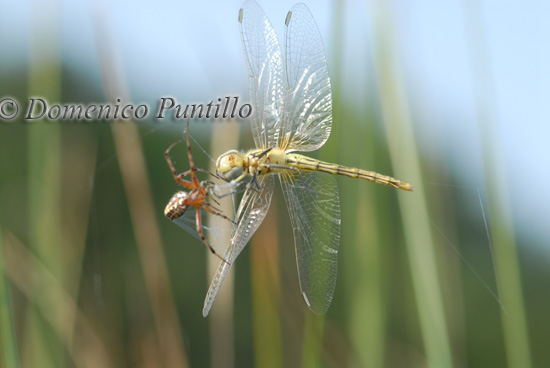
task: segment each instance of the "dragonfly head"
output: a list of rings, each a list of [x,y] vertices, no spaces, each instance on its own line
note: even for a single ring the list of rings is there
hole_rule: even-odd
[[[177,219],[185,213],[189,206],[185,203],[189,193],[183,192],[185,191],[181,191],[174,194],[168,203],[166,207],[164,212],[165,216],[171,220]]]
[[[216,171],[219,176],[224,180],[228,182],[239,178],[243,174],[244,166],[245,156],[241,153],[235,150],[230,150],[219,157],[216,164]]]

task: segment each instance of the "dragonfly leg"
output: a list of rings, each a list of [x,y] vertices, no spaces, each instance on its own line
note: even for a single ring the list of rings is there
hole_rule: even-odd
[[[272,147],[271,147],[267,149],[266,150],[261,152],[257,154],[253,154],[252,156],[259,159],[266,155],[268,153],[274,148]]]
[[[261,188],[260,187],[257,178],[259,173],[255,172],[250,182],[248,183],[247,184],[246,188],[249,189],[249,188],[258,192],[259,192]],[[254,186],[255,184],[255,188]]]
[[[209,187],[209,192],[216,196],[218,198],[222,198],[240,193],[246,190],[246,186],[239,189],[232,189],[227,193],[223,193],[220,188],[225,188],[227,187],[232,188],[236,185],[238,188],[244,182],[241,182],[232,181],[224,185],[215,185],[210,188]]]

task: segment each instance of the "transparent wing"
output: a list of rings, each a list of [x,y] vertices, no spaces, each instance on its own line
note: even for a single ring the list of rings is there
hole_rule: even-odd
[[[282,55],[275,31],[267,17],[258,4],[253,1],[246,1],[239,13],[239,20],[242,40],[249,77],[249,92],[253,107],[252,130],[256,147],[261,148],[272,147],[276,145],[280,126],[280,116],[283,98],[283,64]]]
[[[332,123],[332,97],[330,80],[321,36],[314,19],[308,8],[303,4],[297,4],[291,10],[286,17],[285,40],[285,61],[283,124],[280,134],[279,146],[289,151],[312,151],[317,149],[325,143],[330,134]]]
[[[293,229],[299,277],[302,294],[307,305],[314,313],[324,314],[330,305],[335,287],[337,275],[337,259],[340,234],[340,207],[337,184],[333,176],[316,172],[302,173],[302,180],[298,174],[285,172],[280,174],[281,184],[288,209]]]
[[[203,309],[203,316],[206,317],[210,310],[218,292],[222,285],[231,266],[250,239],[263,221],[268,211],[273,192],[273,175],[266,175],[258,178],[258,182],[260,186],[260,191],[249,189],[245,192],[239,206],[236,218],[237,227],[232,235],[224,257],[227,262],[221,262],[212,281],[206,297]]]
[[[202,229],[203,233],[209,242],[214,248],[218,252],[224,249],[225,245],[224,239],[227,239],[232,232],[235,225],[219,216],[211,215],[204,210],[200,208],[202,220]],[[197,239],[202,243],[202,241],[196,229],[196,210],[193,208],[189,208],[182,216],[171,221],[176,224]],[[230,218],[233,218],[232,214],[223,214]],[[209,216],[211,216],[211,220],[208,221]]]

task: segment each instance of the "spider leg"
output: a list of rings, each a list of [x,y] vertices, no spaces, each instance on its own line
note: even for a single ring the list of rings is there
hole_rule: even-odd
[[[168,147],[165,152],[164,155],[167,162],[174,178],[178,183],[190,190],[194,189],[193,183],[190,182],[185,180],[181,179],[177,173],[177,171],[170,157],[170,152],[173,148],[173,147],[182,142],[181,138]]]
[[[207,208],[215,211],[222,212],[221,210],[205,200],[202,203],[204,206],[209,207]]]
[[[195,171],[201,172],[215,177],[218,178],[218,176],[206,170],[199,168],[195,168]],[[188,170],[183,173],[178,174],[178,178],[182,178],[192,173],[193,170],[191,169],[189,170]]]
[[[206,172],[212,176],[220,180],[223,180],[223,178],[222,178],[216,173],[209,172],[205,171]]]
[[[186,136],[187,150],[190,167],[190,171],[193,183],[194,183],[196,187],[199,187],[200,185],[195,173],[197,169],[194,164],[191,148],[189,136],[189,125],[190,119],[187,120]]]
[[[230,222],[235,225],[236,225],[236,221],[232,220],[223,214],[220,210],[213,206],[209,203],[205,201],[205,202],[202,203],[204,204],[202,207],[204,210],[214,215],[216,215]]]
[[[212,196],[207,196],[213,201],[219,206],[222,205]],[[208,188],[207,191],[207,195],[210,193]]]
[[[217,253],[214,249],[208,242],[205,237],[202,230],[202,221],[200,212],[200,208],[196,208],[196,229],[201,239],[211,252],[213,254],[221,260],[227,264],[229,263],[224,259],[224,258],[217,254]]]

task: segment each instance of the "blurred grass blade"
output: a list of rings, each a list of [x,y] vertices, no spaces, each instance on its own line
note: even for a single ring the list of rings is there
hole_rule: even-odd
[[[2,229],[0,225],[0,355],[2,359],[0,362],[0,366],[16,368],[20,366],[19,361],[19,356],[17,346],[17,337],[15,333],[13,312],[8,281],[6,277],[5,266],[4,249]]]
[[[62,236],[60,217],[61,183],[61,136],[59,123],[38,120],[28,127],[28,202],[30,247],[47,268],[53,271],[60,281],[64,279],[65,271],[63,263]],[[35,1],[31,15],[33,29],[29,47],[29,73],[28,96],[39,96],[50,103],[57,103],[60,99],[61,77],[59,27],[59,2],[47,3]],[[22,346],[22,362],[24,366],[56,367],[64,364],[65,354],[61,344],[57,344],[35,306],[30,305],[25,319],[26,331]],[[40,293],[41,289],[37,286],[33,293]],[[57,310],[56,313],[62,314],[64,310]]]
[[[374,24],[379,58],[376,62],[379,76],[378,85],[383,118],[386,129],[394,175],[414,184],[414,193],[397,193],[404,227],[404,233],[422,331],[428,364],[435,367],[449,367],[453,366],[443,302],[436,264],[435,248],[431,233],[428,212],[418,154],[399,69],[395,64],[398,59],[394,54],[395,50],[391,27],[392,23],[389,6],[385,3],[375,6]]]
[[[345,45],[343,32],[344,26],[344,2],[340,0],[333,1],[332,16],[332,36],[330,42],[330,46],[332,58],[327,61],[330,73],[333,99],[332,101],[333,119],[333,124],[330,137],[321,150],[321,154],[328,152],[333,153],[327,153],[327,157],[321,157],[328,162],[336,162],[338,151],[341,145],[340,128],[342,111],[341,106],[342,106],[340,98],[342,89],[341,85],[342,57],[344,54],[344,45]]]
[[[233,317],[234,305],[234,274],[235,270],[233,266],[225,279],[223,286],[216,297],[216,301],[209,315],[210,335],[211,363],[211,367],[233,367],[235,362]],[[231,121],[216,126],[213,130],[210,148],[214,158],[218,155],[230,149],[238,147],[239,140],[240,126],[237,121]],[[211,253],[205,249],[208,264],[207,275],[207,282],[210,283],[214,275],[219,264],[219,259],[211,256]],[[222,212],[232,214],[234,210],[232,205],[229,205],[227,201],[222,201]],[[211,162],[209,168],[210,173],[216,171],[215,162]],[[221,255],[225,253],[225,250],[219,250]],[[238,206],[237,201],[234,205]]]
[[[353,353],[347,356],[351,366],[362,366],[383,367],[385,351],[385,310],[382,286],[382,248],[377,228],[383,224],[379,219],[386,208],[378,206],[371,186],[351,180],[339,180],[339,189],[343,214],[349,213],[348,219],[353,220],[353,208],[357,209],[355,213],[355,221],[342,221],[342,236],[347,242],[340,244],[339,273],[344,282],[339,282],[345,289],[347,297],[342,303],[347,303],[345,310]],[[343,55],[347,53],[344,33],[346,28],[345,16],[346,4],[338,0],[333,2],[333,18],[331,48],[332,61],[330,65],[333,96],[333,130],[329,139],[322,152],[328,147],[335,147],[329,161],[349,164],[354,167],[373,168],[376,155],[376,136],[373,127],[373,121],[367,117],[370,106],[363,105],[357,114],[351,113],[350,105],[344,107],[343,84]],[[358,94],[364,91],[367,84],[367,80],[358,80],[353,93]],[[369,105],[368,95],[358,99]],[[358,54],[363,45],[356,45],[354,51]],[[366,71],[358,71],[356,77],[366,75]],[[361,151],[358,155],[357,147],[361,147]],[[354,87],[346,85],[346,90]],[[343,313],[337,310],[336,314]]]
[[[281,301],[279,267],[279,245],[277,211],[277,205],[273,204],[270,209],[263,224],[252,239],[250,244],[251,258],[251,275],[253,307],[254,347],[255,367],[261,367],[272,368],[283,367],[283,359],[280,308]]]
[[[112,366],[106,347],[95,327],[78,306],[75,299],[68,293],[57,277],[12,234],[4,235],[5,273],[13,285],[17,287],[33,306],[37,312],[35,317],[47,326],[46,330],[52,332],[49,340],[43,342],[42,348],[47,348],[54,342],[60,341],[59,348],[66,350],[72,359],[72,364],[60,364],[59,366],[73,365],[77,367],[103,367],[107,368]],[[74,330],[78,331],[79,336],[85,343],[75,347],[73,339]],[[70,321],[75,325],[66,323],[68,315]],[[39,363],[36,367],[43,367]],[[23,361],[23,366],[27,364]]]
[[[171,287],[166,261],[162,247],[162,242],[154,206],[141,142],[135,121],[112,121],[112,131],[117,155],[140,259],[144,274],[145,281],[156,329],[157,342],[164,365],[170,367],[187,367],[188,364],[183,342],[180,324]],[[112,103],[118,98],[128,101],[126,87],[123,76],[121,64],[117,48],[113,45],[104,21],[107,13],[100,6],[96,4],[94,21],[96,42],[100,59],[101,71],[106,100]]]
[[[343,203],[343,208],[357,208],[355,215],[355,222],[345,226],[350,229],[349,233],[354,234],[353,241],[348,243],[349,247],[341,253],[347,256],[341,264],[347,265],[343,271],[347,274],[346,280],[349,308],[349,329],[355,353],[351,361],[354,366],[365,366],[380,367],[384,366],[386,327],[385,329],[386,311],[386,303],[383,290],[383,256],[384,248],[378,227],[388,229],[394,225],[387,207],[379,205],[380,201],[374,194],[374,186],[361,183],[343,183],[351,190],[351,185],[355,184],[356,197],[348,196],[342,197],[348,199],[347,203]],[[374,159],[377,146],[372,122],[363,115],[361,122],[366,121],[367,129],[355,126],[356,134],[348,134],[350,145],[352,152],[354,147],[363,146],[366,150],[361,156],[366,158],[361,161],[360,167],[375,167]],[[369,130],[369,134],[359,134],[359,132]]]
[[[86,244],[92,199],[97,153],[97,140],[95,136],[90,134],[88,126],[79,127],[72,129],[65,129],[64,155],[61,160],[64,167],[62,181],[63,204],[60,215],[61,221],[64,226],[62,247],[65,272],[63,284],[69,295],[75,300],[79,300],[80,289],[82,278],[83,263],[86,251]],[[76,314],[66,314],[66,322],[72,326],[71,348],[82,354],[86,351],[87,342],[80,339],[76,325]],[[79,360],[87,360],[84,355],[75,357]]]
[[[483,161],[489,208],[488,212],[492,245],[493,247],[497,284],[504,309],[501,314],[508,365],[512,367],[523,367],[527,368],[532,366],[528,331],[526,319],[519,263],[512,219],[506,176],[503,170],[500,151],[493,133],[497,131],[496,109],[494,102],[496,96],[492,76],[493,70],[490,63],[488,51],[487,35],[484,29],[481,5],[470,1],[463,3],[466,28],[469,38],[475,87],[477,115],[483,149]]]
[[[324,331],[325,317],[315,314],[309,310],[306,310],[306,314],[304,332],[304,337],[302,351],[302,361],[301,368],[315,368],[321,366],[323,349]]]

